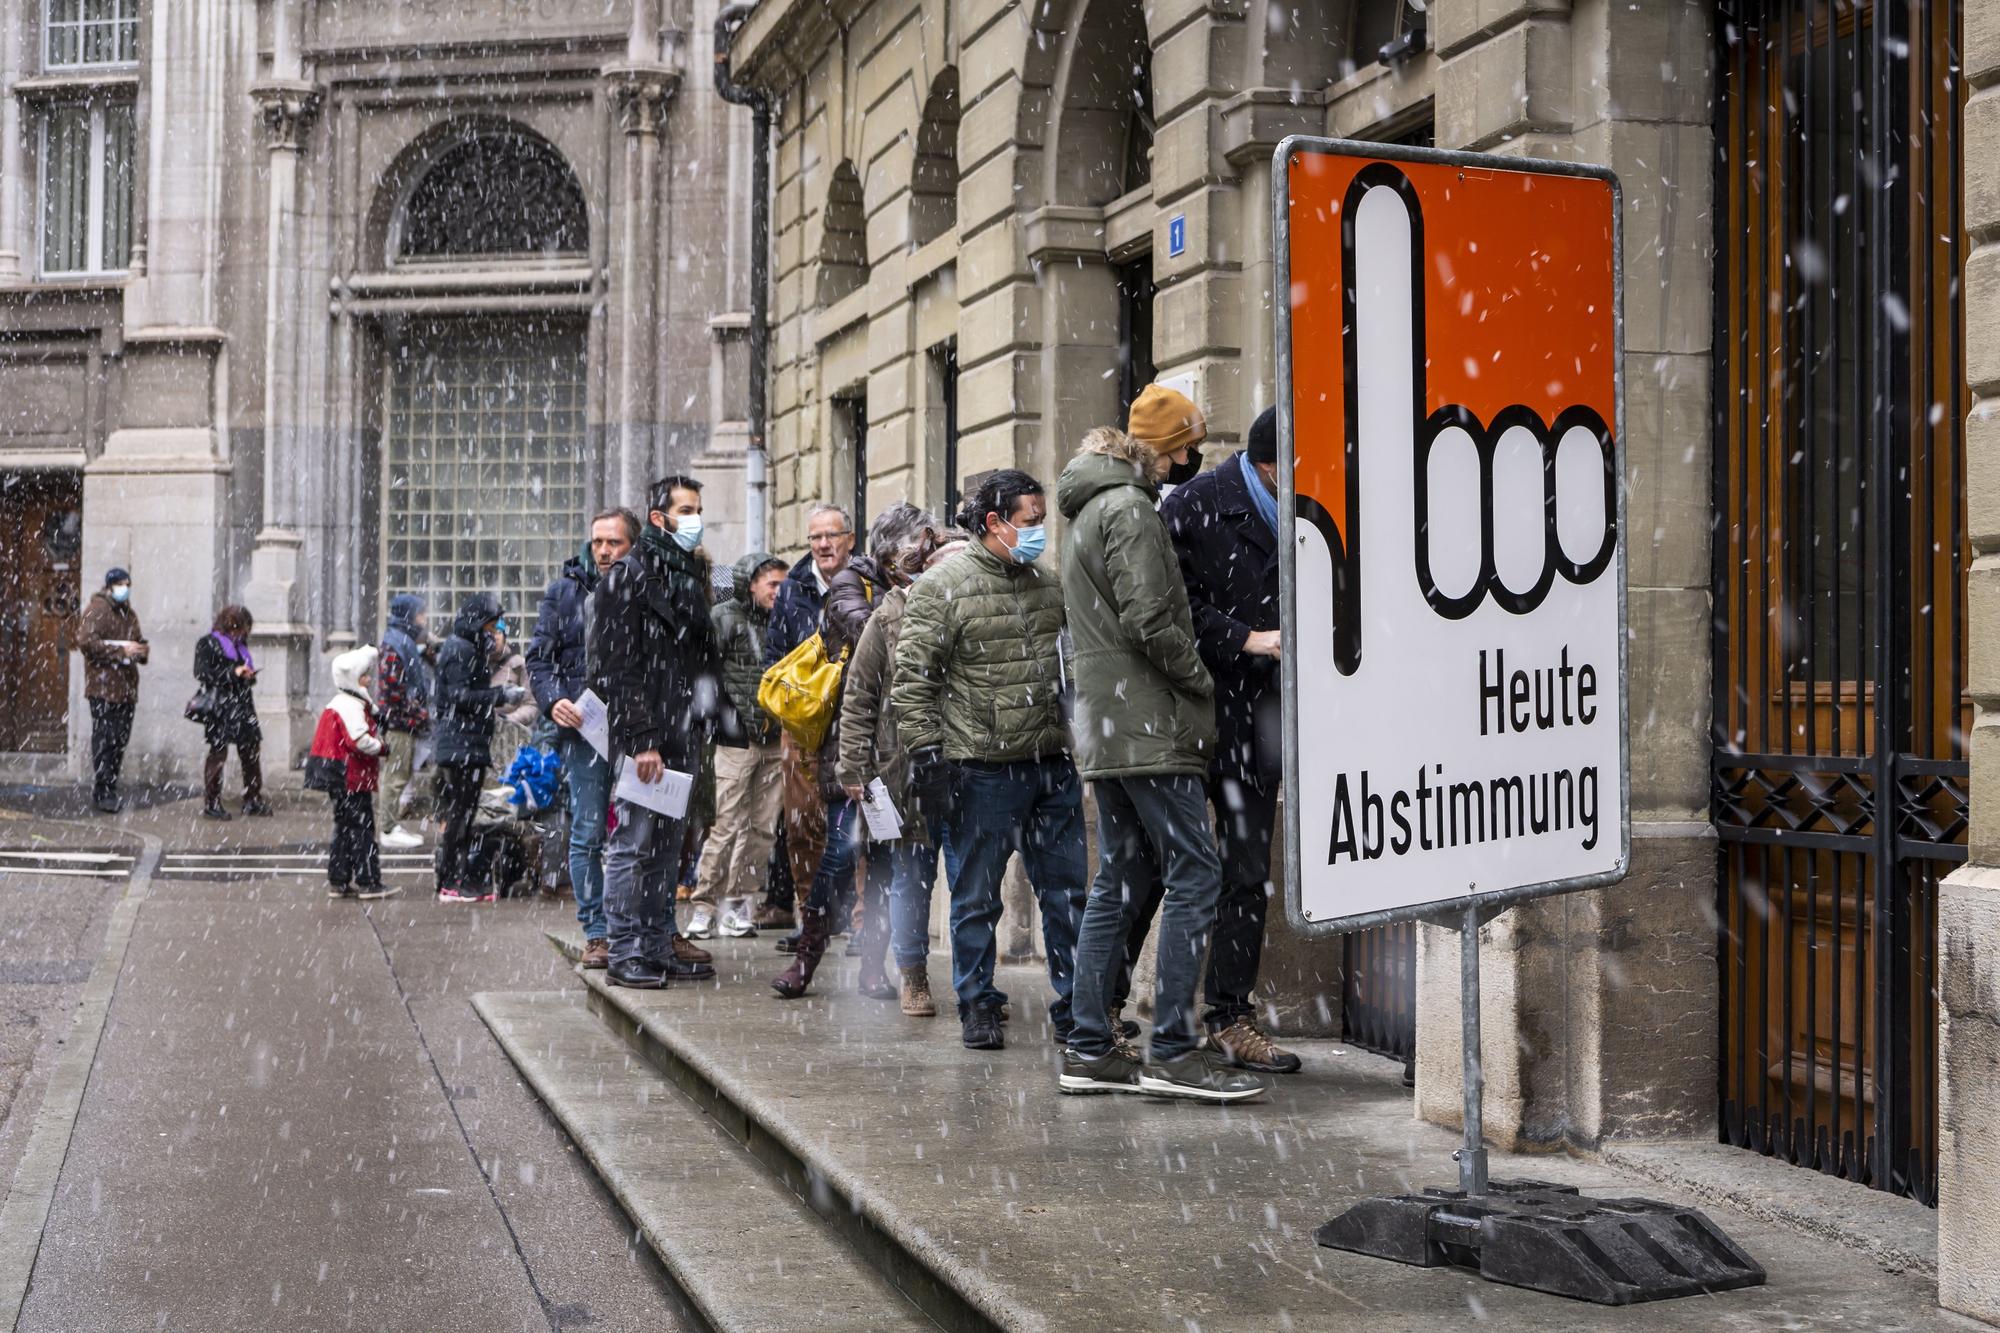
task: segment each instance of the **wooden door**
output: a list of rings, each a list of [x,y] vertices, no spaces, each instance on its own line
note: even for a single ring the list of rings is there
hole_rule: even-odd
[[[81,534],[80,479],[70,470],[0,473],[0,695],[9,705],[0,711],[0,751],[60,753],[67,747],[70,656],[79,606]]]

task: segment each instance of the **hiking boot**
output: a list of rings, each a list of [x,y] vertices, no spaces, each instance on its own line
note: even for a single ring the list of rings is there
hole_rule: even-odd
[[[999,1050],[1005,1047],[1004,1030],[998,1013],[994,1008],[987,1007],[974,1010],[962,1020],[962,1043],[968,1050]]]
[[[926,964],[901,969],[902,981],[900,996],[900,1007],[904,1015],[914,1017],[931,1017],[937,1014],[936,1005],[930,989]]]
[[[578,965],[581,969],[598,970],[606,969],[608,963],[608,942],[603,938],[594,938],[586,941]]]
[[[358,886],[357,895],[360,899],[366,901],[379,900],[398,895],[401,891],[400,887],[388,886],[378,884]]]
[[[711,937],[714,931],[715,915],[713,907],[705,903],[695,905],[684,933],[686,937],[693,939],[703,939]]]
[[[796,925],[794,914],[781,908],[761,905],[755,912],[752,920],[756,930],[775,930],[792,931]]]
[[[684,935],[676,934],[672,940],[673,959],[679,963],[705,965],[712,963],[714,955],[694,944]]]
[[[1267,1081],[1255,1074],[1233,1069],[1215,1052],[1201,1047],[1180,1056],[1145,1064],[1140,1071],[1139,1091],[1152,1095],[1220,1103],[1244,1101],[1263,1096],[1270,1089]]]
[[[1297,1055],[1285,1050],[1259,1029],[1251,1019],[1242,1018],[1227,1027],[1209,1033],[1211,1045],[1224,1061],[1237,1068],[1260,1072],[1289,1074],[1299,1072],[1302,1062]]]
[[[827,945],[826,913],[808,911],[800,928],[791,966],[769,983],[782,998],[797,999],[805,994]]]
[[[268,802],[260,797],[246,797],[242,809],[244,815],[252,817],[273,817],[274,811]]]
[[[230,821],[232,817],[228,810],[218,801],[206,802],[202,811],[202,816],[207,819],[217,821]]]
[[[1058,1085],[1060,1092],[1075,1095],[1111,1092],[1139,1092],[1142,1064],[1130,1047],[1120,1049],[1114,1044],[1114,1050],[1102,1056],[1092,1057],[1067,1047],[1062,1053]]]

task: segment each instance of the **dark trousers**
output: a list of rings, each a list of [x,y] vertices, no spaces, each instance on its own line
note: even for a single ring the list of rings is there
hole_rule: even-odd
[[[261,736],[254,734],[236,745],[243,777],[246,803],[261,799]],[[230,746],[225,742],[208,749],[203,768],[205,804],[220,804],[228,754]]]
[[[1216,1031],[1255,1015],[1254,996],[1260,969],[1268,907],[1273,890],[1269,875],[1278,789],[1230,779],[1210,779],[1207,792],[1215,813],[1217,847],[1221,864],[1221,886],[1207,972],[1204,1023]],[[1139,899],[1126,938],[1122,962],[1112,993],[1113,1008],[1122,1007],[1129,998],[1131,974],[1159,907],[1165,886],[1156,878]]]
[[[88,704],[92,720],[92,757],[96,795],[114,794],[118,785],[124,754],[129,742],[136,705],[134,701],[121,702],[91,699]]]
[[[470,830],[486,771],[484,766],[440,762],[437,766],[436,795],[442,830],[436,855],[436,879],[438,890],[474,888],[469,882]]]
[[[373,792],[357,792],[331,796],[334,825],[329,851],[328,882],[337,887],[352,885],[368,888],[379,886],[381,879],[374,813]]]
[[[1215,917],[1222,873],[1209,820],[1203,780],[1193,775],[1157,775],[1098,780],[1092,784],[1097,806],[1099,862],[1076,943],[1072,1046],[1089,1056],[1102,1056],[1112,1048],[1109,1016],[1119,975],[1125,973],[1135,917],[1148,900],[1160,909],[1161,927],[1156,970],[1151,1058],[1157,1061],[1183,1056],[1199,1042],[1193,999]]]

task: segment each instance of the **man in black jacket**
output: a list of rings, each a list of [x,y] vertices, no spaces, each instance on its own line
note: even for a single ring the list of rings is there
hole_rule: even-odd
[[[1269,898],[1271,845],[1281,773],[1277,711],[1280,705],[1280,644],[1275,411],[1268,408],[1251,424],[1245,452],[1177,488],[1160,507],[1177,552],[1202,659],[1214,678],[1218,741],[1209,776],[1209,796],[1215,811],[1223,876],[1206,982],[1204,1021],[1218,1050],[1240,1068],[1289,1074],[1300,1069],[1299,1057],[1278,1047],[1257,1025],[1253,997],[1259,972]]]
[[[648,521],[633,551],[610,567],[591,596],[587,654],[587,677],[607,708],[614,783],[627,764],[642,782],[656,781],[665,769],[699,777],[703,744],[720,712],[722,673],[710,625],[707,566],[693,553],[700,540],[700,485],[687,477],[668,477],[652,486]],[[713,977],[707,955],[680,937],[674,915],[676,882],[686,820],[613,797],[617,824],[604,857],[609,982],[621,986],[658,989],[668,981]]]
[[[572,557],[546,591],[525,658],[533,693],[542,711],[561,729],[556,736],[568,792],[568,868],[585,942],[582,967],[601,969],[609,963],[603,900],[604,887],[602,857],[611,784],[609,764],[580,732],[583,719],[576,702],[586,690],[586,603],[603,573],[630,551],[640,536],[640,520],[628,509],[612,508],[593,516],[590,538],[581,557]]]
[[[489,765],[495,705],[518,703],[526,692],[519,686],[493,687],[488,662],[495,636],[504,636],[506,627],[498,597],[484,592],[468,595],[454,620],[452,636],[440,646],[437,663],[437,713],[434,730],[438,774],[437,799],[442,830],[436,856],[438,900],[449,903],[493,901],[493,887],[473,875],[469,832]]]

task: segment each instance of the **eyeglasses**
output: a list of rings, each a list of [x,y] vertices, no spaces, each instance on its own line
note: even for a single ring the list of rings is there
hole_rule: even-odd
[[[833,533],[826,533],[809,535],[807,539],[809,544],[831,543],[852,535],[852,530],[843,530]]]

